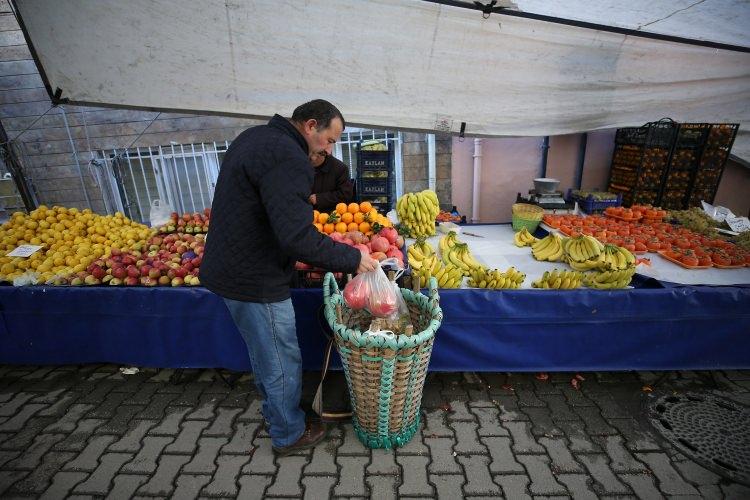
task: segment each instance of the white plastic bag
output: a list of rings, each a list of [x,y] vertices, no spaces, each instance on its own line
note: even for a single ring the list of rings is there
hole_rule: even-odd
[[[150,227],[157,227],[168,223],[171,219],[171,213],[173,212],[173,208],[169,204],[159,199],[155,199],[151,204],[149,216]]]
[[[344,290],[344,298],[348,306],[354,309],[367,309],[373,316],[383,318],[391,318],[398,317],[402,308],[407,309],[398,287],[391,283],[382,267],[394,266],[403,274],[403,269],[398,268],[398,262],[394,257],[381,262],[379,267],[373,271],[359,274],[347,284]]]

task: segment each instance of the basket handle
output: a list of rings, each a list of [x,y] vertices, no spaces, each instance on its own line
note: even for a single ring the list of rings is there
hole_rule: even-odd
[[[324,299],[327,301],[332,294],[339,294],[340,292],[339,288],[334,276],[332,272],[327,272],[324,278],[323,283],[323,287]]]
[[[434,277],[430,277],[428,284],[429,289],[428,291],[428,295],[431,306],[435,306],[439,305],[440,297],[438,291],[438,280]]]

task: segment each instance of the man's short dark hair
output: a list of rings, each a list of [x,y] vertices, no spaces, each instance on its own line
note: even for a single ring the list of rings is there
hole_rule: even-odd
[[[302,123],[308,120],[312,119],[316,120],[320,129],[325,129],[329,127],[331,120],[338,117],[341,121],[344,128],[347,127],[344,118],[340,111],[331,103],[322,99],[316,99],[303,104],[297,107],[294,111],[291,120],[298,123]]]

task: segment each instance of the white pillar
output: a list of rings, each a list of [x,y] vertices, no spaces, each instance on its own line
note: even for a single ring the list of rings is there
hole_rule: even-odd
[[[473,223],[477,223],[481,220],[479,216],[480,210],[481,171],[482,169],[482,138],[475,138],[474,141],[473,166],[473,176],[472,199],[472,215],[471,220]]]
[[[436,157],[435,134],[427,134],[428,158],[428,189],[434,191],[436,184]]]

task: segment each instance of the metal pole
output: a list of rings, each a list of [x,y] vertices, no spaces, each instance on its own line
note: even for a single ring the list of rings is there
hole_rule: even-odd
[[[62,114],[66,130],[73,152],[74,158],[76,163],[80,181],[83,191],[83,193],[89,209],[92,209],[92,207],[88,192],[86,187],[81,168],[76,148],[70,130],[67,118],[66,113],[63,106],[59,106],[59,108],[62,112]]]
[[[579,146],[579,158],[575,184],[580,191],[582,184],[582,178],[585,160],[587,145],[587,133],[581,134],[581,138]]]
[[[480,221],[480,205],[481,183],[482,159],[482,144],[483,140],[480,138],[474,138],[474,144],[473,165],[474,169],[472,199],[472,222],[476,223]]]
[[[542,152],[541,173],[540,177],[544,178],[546,177],[547,169],[548,152],[549,148],[549,136],[544,136],[541,146]]]

